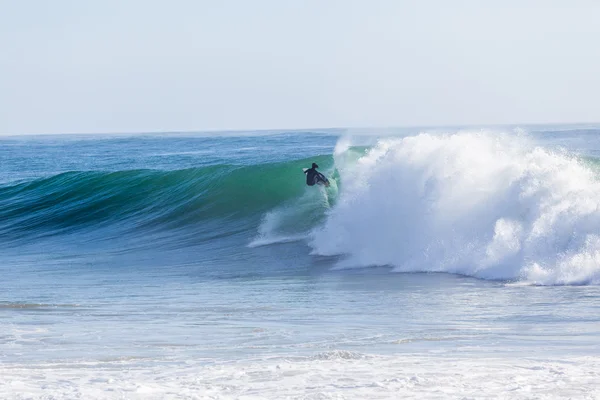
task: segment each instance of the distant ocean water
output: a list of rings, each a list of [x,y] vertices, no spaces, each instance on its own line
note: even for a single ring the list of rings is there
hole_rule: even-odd
[[[600,125],[573,125],[489,128],[288,131],[115,135],[0,136],[0,398],[174,398],[600,398]],[[332,183],[329,188],[305,186],[302,170],[315,161]]]

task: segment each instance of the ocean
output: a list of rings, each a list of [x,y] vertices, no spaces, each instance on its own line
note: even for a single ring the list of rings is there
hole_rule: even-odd
[[[0,136],[0,399],[379,399],[398,398],[465,399],[508,398],[513,399],[600,398],[600,125],[379,129],[169,133],[160,134]],[[331,182],[330,187],[306,186],[303,170],[315,162]]]

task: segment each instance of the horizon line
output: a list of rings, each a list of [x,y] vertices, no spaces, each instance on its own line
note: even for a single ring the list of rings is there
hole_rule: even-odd
[[[526,127],[547,126],[558,125],[556,126],[600,125],[600,121],[594,122],[554,122],[542,123],[538,122],[526,123],[468,124],[430,125],[399,125],[377,126],[351,126],[319,127],[297,128],[260,128],[256,129],[248,128],[221,129],[179,130],[169,130],[161,131],[157,130],[147,131],[136,130],[126,131],[114,131],[110,132],[100,131],[78,132],[41,132],[36,133],[32,132],[18,133],[0,133],[0,137],[31,136],[48,136],[69,135],[73,136],[84,135],[141,135],[145,134],[149,135],[162,134],[225,134],[248,133],[289,132],[303,132],[308,133],[318,131],[351,130],[362,130],[411,129],[478,128],[507,127],[515,128],[522,126]]]

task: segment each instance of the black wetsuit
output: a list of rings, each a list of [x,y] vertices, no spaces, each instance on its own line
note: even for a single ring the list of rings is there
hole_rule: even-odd
[[[306,184],[310,186],[314,185],[320,181],[325,182],[327,181],[325,177],[314,168],[310,168],[303,172],[306,174]]]

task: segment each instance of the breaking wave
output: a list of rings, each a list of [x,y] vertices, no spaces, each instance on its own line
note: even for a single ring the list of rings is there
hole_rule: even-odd
[[[346,141],[340,143],[334,155],[342,189],[335,207],[330,211],[324,224],[313,232],[311,244],[316,255],[345,255],[337,267],[343,268],[391,265],[395,271],[433,271],[455,273],[489,279],[524,281],[535,284],[600,284],[600,184],[594,162],[586,161],[571,155],[538,147],[523,136],[461,132],[446,135],[421,134],[413,137],[381,139],[371,148],[358,152]]]
[[[423,134],[408,137],[384,138],[366,145],[346,136],[339,139],[333,154],[280,163],[252,165],[218,165],[177,170],[73,171],[31,181],[0,186],[0,242],[5,245],[36,244],[36,239],[76,234],[78,239],[90,235],[90,241],[130,238],[147,246],[173,246],[180,248],[208,241],[224,248],[241,244],[253,247],[307,240],[315,255],[336,256],[337,268],[388,266],[399,272],[447,272],[483,278],[533,284],[600,284],[600,185],[598,160],[541,147],[525,135],[460,132],[451,134]],[[332,182],[329,188],[305,186],[302,168],[316,161]],[[227,241],[221,239],[234,236],[240,240]]]

